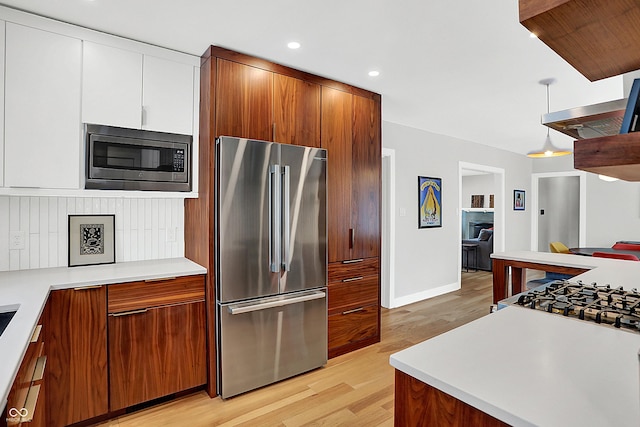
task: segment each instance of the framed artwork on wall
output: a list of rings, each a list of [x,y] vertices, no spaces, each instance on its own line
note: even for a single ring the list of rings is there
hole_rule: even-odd
[[[516,210],[525,210],[525,191],[523,190],[514,190],[514,194],[513,209]]]
[[[442,226],[442,178],[424,177],[418,176],[419,198],[418,214],[419,219],[418,228],[433,228]]]
[[[115,263],[115,215],[68,215],[68,267],[79,266]]]

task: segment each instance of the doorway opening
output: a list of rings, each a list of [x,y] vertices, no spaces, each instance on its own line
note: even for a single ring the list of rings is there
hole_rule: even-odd
[[[395,274],[394,270],[395,266],[395,149],[382,148],[382,210],[381,214],[382,226],[381,272],[381,303],[382,307],[389,308],[395,307],[394,301],[395,297]]]
[[[468,237],[468,233],[475,233],[476,224],[470,224],[467,218],[470,212],[478,212],[481,216],[485,212],[492,212],[493,217],[492,219],[494,231],[493,234],[493,252],[504,252],[505,244],[505,169],[485,165],[463,162],[459,162],[459,190],[458,213],[459,231],[458,242],[462,242],[462,238]],[[483,180],[491,183],[488,186],[493,194],[493,208],[490,208],[490,201],[485,199],[483,208],[470,208],[472,194],[473,190],[468,194],[463,189],[463,181],[465,176],[472,176],[475,175],[484,176]],[[458,282],[461,283],[462,269],[462,250],[458,251]],[[483,196],[490,199],[491,194]],[[465,224],[463,224],[463,211],[465,218]]]
[[[532,192],[534,196],[532,202],[532,210],[533,214],[531,232],[531,251],[549,252],[549,242],[560,241],[569,247],[585,246],[586,238],[586,173],[579,171],[543,173],[532,174]]]

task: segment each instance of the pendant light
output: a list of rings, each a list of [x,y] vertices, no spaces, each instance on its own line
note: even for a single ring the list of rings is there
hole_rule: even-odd
[[[571,151],[561,149],[556,147],[552,142],[549,133],[551,128],[547,127],[547,135],[542,149],[529,152],[527,156],[532,158],[536,158],[557,157],[566,155],[571,154]],[[546,86],[547,98],[547,113],[551,112],[550,111],[549,94],[549,86],[557,81],[553,78],[548,78],[540,81],[539,83]]]

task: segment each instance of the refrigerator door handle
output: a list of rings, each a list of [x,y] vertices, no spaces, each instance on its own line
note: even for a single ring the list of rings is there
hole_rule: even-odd
[[[315,291],[315,292],[302,295],[293,296],[286,298],[272,299],[265,302],[260,302],[253,304],[246,305],[246,303],[234,304],[227,307],[230,314],[234,315],[247,313],[278,307],[324,298],[326,294],[324,291]]]
[[[282,267],[286,272],[290,271],[290,197],[290,166],[283,166],[283,176],[282,174],[283,190],[282,198],[283,204],[283,222],[282,226],[283,230],[283,235],[282,239],[283,243]]]
[[[280,262],[281,252],[281,195],[280,174],[280,165],[270,165],[269,174],[270,174],[269,187],[269,201],[270,205],[269,214],[269,255],[270,271],[277,274],[281,268]]]

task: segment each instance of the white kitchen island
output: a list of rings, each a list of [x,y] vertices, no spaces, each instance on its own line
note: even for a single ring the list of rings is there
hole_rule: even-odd
[[[640,426],[640,333],[633,332],[516,306],[511,306],[392,355],[390,361],[398,375],[412,377],[411,391],[399,390],[396,382],[396,421],[416,425],[428,420],[435,425],[460,425],[463,409],[469,406],[493,417],[498,425],[531,426]],[[628,281],[640,277],[640,265],[629,261],[561,258],[545,256],[543,261],[589,264],[590,270],[577,278],[589,283],[593,281],[631,288],[637,285]],[[420,400],[422,384],[426,390],[436,389],[439,397]],[[526,253],[520,252],[513,257],[527,261]],[[422,396],[434,396],[425,392]],[[532,255],[534,261],[540,256]]]

